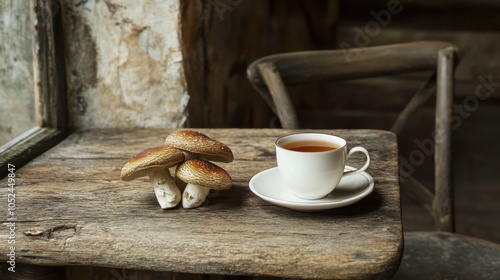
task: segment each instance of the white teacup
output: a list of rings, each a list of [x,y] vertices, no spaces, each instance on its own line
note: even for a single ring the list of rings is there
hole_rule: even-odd
[[[332,192],[339,183],[342,177],[357,174],[365,170],[370,165],[370,157],[368,151],[362,147],[354,147],[348,151],[347,141],[342,138],[328,134],[316,133],[299,133],[278,138],[275,144],[276,148],[277,163],[280,175],[286,184],[297,197],[305,199],[320,199]],[[344,172],[347,159],[356,152],[360,152],[365,154],[367,159],[365,164],[360,169]]]

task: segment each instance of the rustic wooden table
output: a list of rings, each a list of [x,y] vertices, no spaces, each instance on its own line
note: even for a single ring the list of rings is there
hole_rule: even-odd
[[[370,151],[372,159],[368,172],[375,179],[375,189],[371,194],[353,205],[321,212],[311,213],[298,212],[270,204],[255,196],[248,188],[249,179],[259,171],[275,166],[274,142],[276,138],[294,131],[275,129],[199,129],[204,133],[227,144],[234,152],[235,162],[222,165],[234,179],[234,187],[210,198],[206,206],[194,209],[177,208],[169,210],[160,210],[147,177],[126,183],[120,180],[120,169],[126,161],[144,148],[161,145],[170,130],[149,130],[93,130],[76,132],[55,147],[16,171],[16,262],[43,265],[85,265],[211,274],[256,275],[301,278],[337,279],[388,278],[396,271],[401,257],[403,245],[396,137],[390,132],[371,130],[345,130],[323,131],[344,137],[353,145],[362,145]],[[0,240],[6,244],[9,234],[4,225],[0,231]],[[2,263],[8,258],[3,252],[0,256]],[[8,201],[4,190],[0,201]]]

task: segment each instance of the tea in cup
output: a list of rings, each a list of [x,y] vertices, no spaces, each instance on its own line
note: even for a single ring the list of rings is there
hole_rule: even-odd
[[[370,165],[370,157],[368,151],[362,147],[355,147],[348,149],[347,141],[340,137],[328,134],[318,133],[299,133],[281,137],[275,142],[277,162],[279,173],[285,183],[296,196],[303,199],[320,199],[332,192],[339,183],[343,176],[349,176],[363,172]],[[365,154],[367,159],[364,165],[360,169],[349,171],[344,171],[347,159],[353,154],[360,152]]]

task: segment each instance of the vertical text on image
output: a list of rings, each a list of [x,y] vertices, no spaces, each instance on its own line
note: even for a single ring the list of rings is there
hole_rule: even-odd
[[[9,265],[7,269],[11,272],[15,272],[16,258],[16,249],[15,245],[16,241],[16,223],[17,217],[15,216],[16,206],[16,183],[15,166],[9,163],[7,167],[8,171],[7,180],[7,221],[5,224],[9,232],[7,240],[8,246],[8,251],[7,255],[8,259],[7,262]]]

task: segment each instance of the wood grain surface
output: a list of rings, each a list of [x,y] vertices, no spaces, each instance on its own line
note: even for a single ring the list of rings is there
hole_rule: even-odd
[[[44,265],[81,265],[211,274],[252,275],[321,279],[374,278],[386,278],[393,274],[399,265],[403,245],[396,137],[390,132],[371,130],[347,130],[323,131],[346,138],[351,146],[362,145],[370,151],[372,162],[368,170],[375,180],[375,191],[359,202],[346,207],[313,213],[297,212],[270,204],[253,195],[248,186],[249,179],[258,172],[276,165],[275,160],[274,142],[277,137],[297,131],[274,129],[199,129],[204,133],[228,145],[234,152],[235,162],[218,164],[229,172],[234,182],[232,189],[209,196],[207,203],[201,208],[161,210],[147,178],[126,182],[120,180],[120,170],[127,160],[145,148],[160,145],[171,130],[85,130],[74,133],[58,145],[16,171],[16,260],[21,263]],[[0,230],[0,240],[7,240],[9,233],[4,225]],[[365,159],[353,157],[348,165],[359,166]],[[1,193],[1,201],[6,201],[7,191]],[[0,261],[6,261],[6,254],[0,254]],[[6,178],[1,183],[6,186]],[[4,217],[2,223],[8,223]]]

